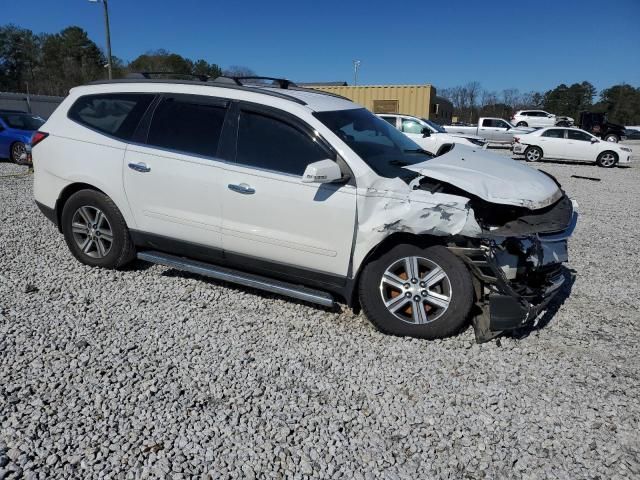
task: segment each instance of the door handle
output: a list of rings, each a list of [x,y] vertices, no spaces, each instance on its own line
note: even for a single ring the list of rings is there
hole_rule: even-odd
[[[129,163],[128,166],[129,168],[138,172],[140,172],[145,173],[150,171],[151,169],[146,163],[140,162],[138,163]]]
[[[248,184],[244,183],[242,183],[238,185],[232,184],[228,184],[228,188],[233,191],[238,193],[245,194],[253,194],[255,193],[255,189],[251,188]]]

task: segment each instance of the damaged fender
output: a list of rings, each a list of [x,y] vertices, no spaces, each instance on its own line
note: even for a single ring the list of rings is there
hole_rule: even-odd
[[[367,254],[386,237],[394,233],[400,232],[438,236],[463,235],[475,238],[481,234],[481,229],[469,204],[469,199],[461,196],[442,193],[433,193],[419,189],[413,189],[399,178],[390,179],[382,178],[365,190],[358,192],[357,207],[358,222],[353,260],[356,271]]]

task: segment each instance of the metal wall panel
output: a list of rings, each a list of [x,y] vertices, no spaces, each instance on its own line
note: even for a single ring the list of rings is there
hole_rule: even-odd
[[[430,107],[435,98],[435,88],[428,84],[424,85],[395,85],[373,86],[310,86],[308,87],[344,96],[374,112],[374,100],[397,100],[399,113],[403,113],[426,118],[430,118],[432,110]]]

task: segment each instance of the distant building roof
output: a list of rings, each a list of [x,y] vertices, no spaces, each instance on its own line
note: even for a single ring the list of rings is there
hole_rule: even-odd
[[[297,85],[305,87],[312,86],[348,86],[348,83],[345,81],[331,81],[327,82],[296,82]]]

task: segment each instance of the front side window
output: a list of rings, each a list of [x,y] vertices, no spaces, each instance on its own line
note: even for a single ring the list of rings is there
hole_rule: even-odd
[[[162,100],[155,111],[150,126],[147,144],[177,151],[210,157],[216,156],[226,110],[224,106],[211,104],[194,99],[175,97],[170,97]]]
[[[382,116],[379,117],[386,121],[395,128],[396,126],[396,117]]]
[[[510,128],[508,124],[502,120],[496,119],[484,119],[483,122],[482,126],[484,127],[499,128],[506,128],[504,129]]]
[[[430,154],[422,149],[411,139],[384,121],[367,110],[363,108],[332,111],[315,112],[314,116],[318,119],[348,145],[371,168],[379,175],[388,178],[401,178],[407,180],[415,178],[417,174],[402,167],[418,164],[433,158]]]
[[[593,137],[585,132],[584,132],[577,130],[568,130],[568,138],[572,140],[586,141],[589,142]]]
[[[420,122],[416,121],[417,120],[402,118],[402,130],[404,133],[417,134],[421,134],[423,127]]]
[[[241,111],[238,130],[236,162],[240,164],[292,175],[301,176],[308,165],[314,162],[326,159],[330,156],[319,144],[308,135],[290,124],[272,117],[251,111]]]
[[[154,98],[154,94],[122,93],[120,94],[105,94],[89,95],[81,97],[73,104],[68,113],[70,119],[103,133],[128,141],[132,136],[141,118]]]
[[[543,132],[541,136],[543,137],[564,139],[564,129],[551,129],[544,132]]]
[[[46,122],[41,118],[35,115],[19,113],[5,113],[0,115],[0,117],[7,126],[8,128],[26,130],[36,130]]]

